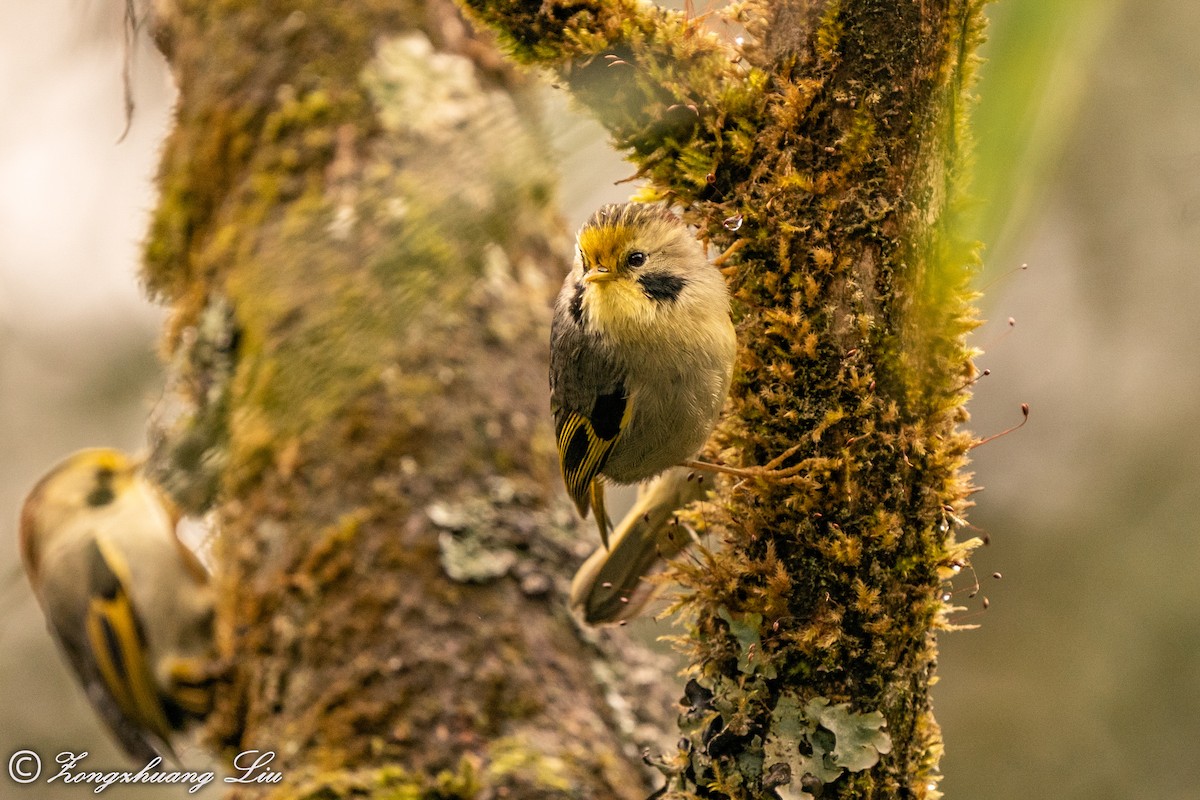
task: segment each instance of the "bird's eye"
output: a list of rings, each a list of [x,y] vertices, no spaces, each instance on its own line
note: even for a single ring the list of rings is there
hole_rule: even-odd
[[[626,265],[631,268],[637,268],[645,264],[648,256],[642,251],[632,251],[626,258]]]

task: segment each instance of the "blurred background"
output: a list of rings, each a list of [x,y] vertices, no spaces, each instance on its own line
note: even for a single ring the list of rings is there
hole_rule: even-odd
[[[1033,409],[1028,426],[974,451],[973,471],[983,490],[969,519],[991,540],[974,558],[981,590],[972,599],[970,575],[958,578],[959,622],[980,628],[943,636],[935,705],[946,739],[944,790],[949,798],[1200,798],[1200,579],[1200,540],[1191,505],[1200,490],[1197,305],[1200,295],[1200,49],[1200,5],[1188,0],[1006,0],[989,6],[992,24],[975,117],[977,198],[970,225],[986,246],[978,366],[990,369],[970,406],[975,432],[990,435],[1019,421],[1022,401]],[[0,394],[0,764],[16,749],[89,751],[91,768],[123,764],[55,652],[16,559],[16,520],[23,494],[46,468],[77,447],[102,444],[137,450],[162,382],[153,348],[163,314],[142,296],[136,275],[140,242],[154,198],[151,181],[174,94],[160,58],[143,42],[134,53],[132,84],[137,110],[124,140],[121,2],[4,0],[0,41]],[[632,171],[608,152],[598,128],[562,113],[563,199],[573,226],[599,202],[623,198],[629,187],[611,183]],[[0,774],[5,796],[36,798],[88,795],[88,787],[16,786]],[[104,794],[118,799],[161,792],[116,788]]]

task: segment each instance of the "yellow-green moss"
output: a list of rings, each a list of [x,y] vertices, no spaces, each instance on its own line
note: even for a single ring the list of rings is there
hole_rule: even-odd
[[[212,456],[218,467],[198,492],[197,509],[218,504],[222,531],[214,546],[221,648],[233,665],[209,725],[214,739],[236,752],[242,741],[278,741],[290,797],[466,798],[527,784],[562,789],[552,765],[570,762],[570,782],[604,786],[591,796],[633,797],[643,790],[637,769],[613,758],[618,744],[569,622],[546,603],[555,586],[527,594],[505,567],[462,583],[446,575],[429,511],[437,500],[482,499],[494,547],[520,553],[521,578],[538,569],[554,575],[571,559],[549,507],[552,440],[545,432],[546,304],[570,242],[559,237],[547,151],[498,69],[481,70],[487,54],[458,29],[449,7],[373,1],[331,5],[308,0],[210,3],[187,0],[164,6],[158,20],[180,87],[179,125],[168,142],[161,171],[162,200],[146,248],[146,280],[152,290],[175,304],[165,346],[180,394],[193,405],[160,445],[168,471]],[[568,735],[539,739],[511,732],[566,724],[547,709],[585,700],[570,724],[587,735],[590,750],[577,753]],[[492,738],[513,744],[490,772],[481,771]],[[208,316],[219,317],[230,344],[222,349],[205,330]],[[549,661],[553,682],[533,667]],[[492,492],[503,475],[507,493]]]
[[[443,770],[432,776],[425,776],[391,765],[375,769],[351,771],[336,770],[326,774],[318,773],[300,781],[290,781],[274,795],[282,800],[338,800],[342,798],[370,798],[374,800],[472,800],[478,797],[480,792],[476,766],[473,758],[463,758],[455,770]]]
[[[568,762],[558,757],[548,757],[541,749],[515,738],[501,738],[491,743],[489,750],[491,759],[487,767],[490,785],[502,785],[512,778],[518,778],[521,785],[528,787],[537,787],[544,791],[559,792],[568,797],[576,785],[572,774],[573,770]]]

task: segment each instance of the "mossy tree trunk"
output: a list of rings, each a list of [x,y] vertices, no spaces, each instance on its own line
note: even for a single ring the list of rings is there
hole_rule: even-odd
[[[160,430],[151,464],[189,511],[216,506],[219,529],[212,550],[222,597],[218,613],[221,651],[232,667],[208,730],[229,756],[243,750],[272,751],[282,785],[238,786],[236,796],[324,797],[644,797],[651,789],[626,729],[605,698],[614,687],[596,680],[594,648],[581,638],[564,603],[567,580],[588,547],[561,489],[549,419],[547,380],[549,305],[571,248],[554,208],[555,180],[522,81],[446,2],[177,2],[157,4],[153,29],[180,87],[177,125],[166,144],[159,178],[162,195],[146,249],[145,281],[175,309],[165,342],[179,412]]]
[[[562,500],[549,431],[545,376],[548,302],[570,249],[553,214],[553,181],[518,78],[440,2],[174,2],[156,3],[155,33],[180,84],[179,121],[162,158],[162,197],[147,248],[146,283],[176,309],[165,343],[183,410],[161,435],[154,462],[193,511],[218,501],[221,648],[235,666],[211,729],[228,749],[276,749],[286,797],[645,797],[651,790],[593,674],[592,653],[567,620],[559,590],[577,560],[580,536]],[[676,204],[717,248],[737,247],[729,261],[743,355],[720,439],[723,458],[761,465],[786,452],[792,480],[729,486],[706,520],[730,545],[674,570],[684,585],[682,647],[692,663],[680,750],[661,759],[675,797],[933,797],[940,740],[929,706],[935,631],[946,619],[941,587],[965,554],[952,532],[968,500],[964,399],[973,368],[963,339],[974,323],[966,286],[974,254],[950,235],[970,55],[979,38],[980,4],[971,0],[824,0],[746,4],[739,13],[750,41],[739,49],[703,33],[699,22],[630,1],[465,2],[519,60],[551,67],[629,152],[653,195]]]
[[[981,3],[970,0],[751,0],[735,13],[751,40],[739,49],[702,34],[701,24],[628,0],[465,1],[478,19],[497,30],[518,60],[553,68],[629,153],[654,195],[679,205],[719,250],[738,247],[729,260],[742,352],[726,421],[719,437],[729,459],[760,465],[797,448],[781,465],[794,479],[734,487],[706,522],[723,530],[728,548],[674,570],[688,591],[678,608],[690,622],[681,646],[693,664],[683,746],[667,766],[678,776],[671,797],[759,798],[773,790],[785,797],[918,797],[935,796],[941,741],[929,704],[937,628],[945,626],[944,584],[967,555],[952,533],[968,503],[969,479],[961,473],[971,439],[959,429],[973,368],[964,340],[974,323],[967,282],[976,259],[970,246],[954,239],[952,220],[962,162],[966,93],[973,51],[981,37]]]

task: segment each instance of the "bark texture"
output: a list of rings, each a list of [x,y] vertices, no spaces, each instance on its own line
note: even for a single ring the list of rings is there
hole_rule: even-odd
[[[581,638],[565,607],[566,581],[587,542],[561,492],[549,419],[546,378],[549,306],[570,250],[554,208],[555,180],[520,79],[444,3],[181,0],[157,4],[154,31],[179,83],[178,123],[166,145],[159,178],[162,194],[146,250],[145,282],[175,309],[165,346],[180,409],[160,429],[153,464],[192,512],[216,505],[219,530],[212,548],[219,584],[221,649],[232,667],[209,731],[229,755],[245,749],[274,750],[282,784],[238,787],[238,797],[644,797],[650,790],[623,721],[605,699],[612,686],[596,677],[594,648]]]

